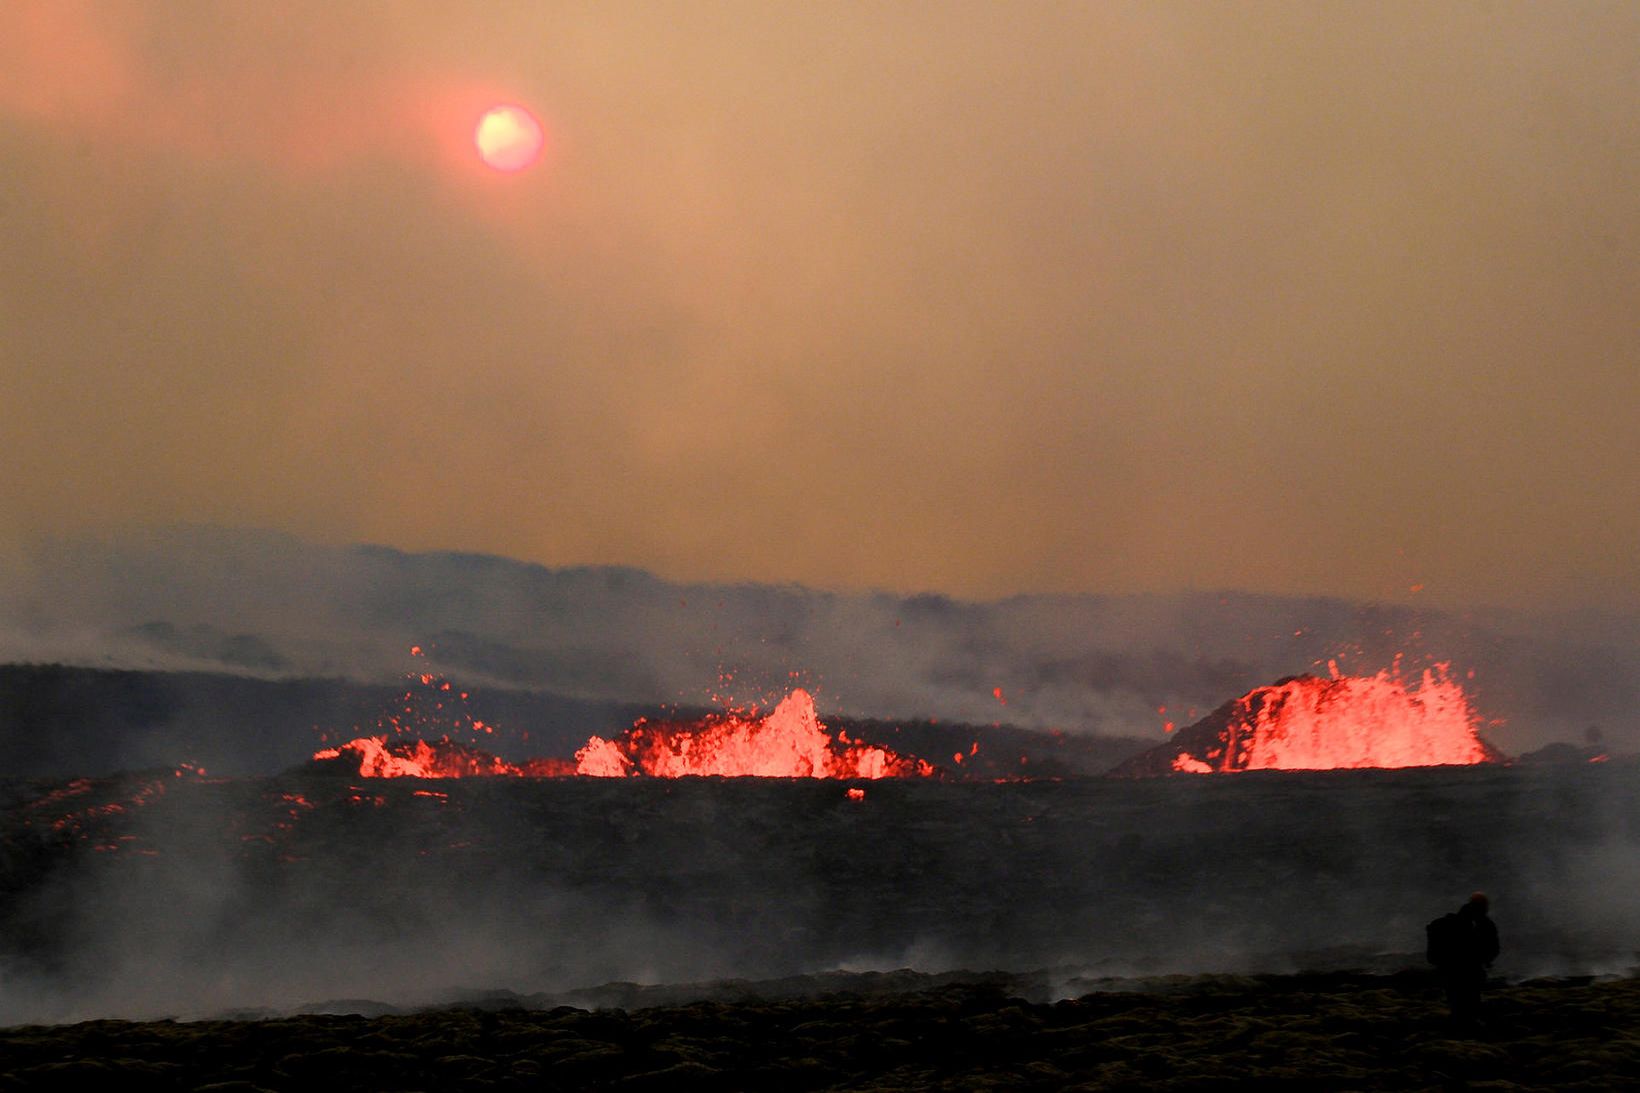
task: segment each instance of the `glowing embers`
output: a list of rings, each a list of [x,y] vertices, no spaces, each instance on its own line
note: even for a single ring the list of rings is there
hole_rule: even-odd
[[[123,829],[131,815],[164,797],[168,788],[166,779],[121,775],[104,779],[77,778],[22,804],[17,813],[22,827],[44,838],[85,843],[98,852],[126,851],[151,856],[157,852],[141,846],[139,836]],[[180,768],[173,772],[174,777],[185,777],[185,771]]]
[[[1254,770],[1320,770],[1354,768],[1396,768],[1479,764],[1499,761],[1503,756],[1478,736],[1480,721],[1460,683],[1449,678],[1446,664],[1426,669],[1416,681],[1403,680],[1398,667],[1369,677],[1293,677],[1252,691],[1228,703],[1198,723],[1178,732],[1167,744],[1130,760],[1112,773],[1141,776],[1173,772],[1224,773]]]
[[[390,739],[384,736],[359,737],[336,748],[322,749],[313,755],[315,761],[344,761],[351,772],[355,764],[361,777],[383,777],[452,778],[478,776],[559,777],[576,774],[575,764],[568,760],[549,758],[530,758],[514,764],[477,748],[449,740]]]
[[[568,760],[543,758],[509,762],[456,736],[472,740],[495,737],[495,727],[473,716],[468,707],[469,693],[456,688],[450,681],[426,671],[407,674],[408,685],[395,704],[375,720],[377,731],[313,753],[315,762],[340,762],[361,777],[445,778],[479,776],[555,777],[574,774],[574,764]],[[412,657],[426,656],[421,646],[411,646]]]
[[[315,753],[314,759],[319,761],[345,758],[351,763],[357,761],[359,775],[366,777],[406,777],[441,778],[480,775],[515,775],[520,773],[516,767],[488,753],[453,741],[391,740],[384,736],[357,738],[337,748],[325,749]]]
[[[932,776],[936,771],[927,762],[853,739],[841,731],[834,737],[818,719],[811,694],[797,688],[765,716],[736,711],[685,723],[640,721],[612,741],[594,736],[576,753],[577,774],[600,777],[650,776],[657,777],[698,776],[867,779]]]
[[[372,778],[450,778],[484,776],[534,777],[719,776],[864,779],[934,776],[936,769],[927,762],[826,729],[817,716],[811,695],[796,689],[767,714],[735,709],[689,722],[652,722],[644,718],[611,740],[593,735],[571,760],[545,757],[509,761],[467,741],[496,739],[496,728],[472,716],[467,709],[468,694],[432,673],[410,673],[410,684],[390,711],[375,721],[376,731],[315,752],[313,761],[338,764],[349,773]],[[417,646],[411,655],[426,655]]]

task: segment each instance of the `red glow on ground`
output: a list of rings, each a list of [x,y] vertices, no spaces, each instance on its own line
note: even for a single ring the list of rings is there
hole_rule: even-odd
[[[1252,770],[1322,770],[1356,768],[1396,768],[1475,764],[1496,761],[1499,755],[1476,734],[1481,722],[1461,684],[1449,677],[1446,665],[1436,665],[1411,682],[1402,679],[1397,668],[1372,676],[1298,677],[1256,689],[1234,701],[1216,734],[1185,740],[1197,727],[1180,733],[1180,751],[1170,764],[1175,772],[1222,773]]]
[[[649,776],[654,777],[702,776],[808,778],[879,778],[932,776],[934,768],[923,760],[902,756],[886,748],[833,736],[818,719],[811,694],[796,688],[765,717],[738,711],[686,723],[640,722],[611,741],[594,736],[576,754],[578,774],[599,777]]]
[[[147,855],[154,852],[140,846],[139,836],[132,834],[114,834],[112,830],[134,813],[156,802],[166,794],[169,785],[162,776],[134,781],[122,778],[104,779],[77,778],[22,805],[19,813],[24,827],[52,838],[80,842],[101,853],[124,851]]]

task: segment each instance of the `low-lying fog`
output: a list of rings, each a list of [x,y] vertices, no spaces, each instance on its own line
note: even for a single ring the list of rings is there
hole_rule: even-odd
[[[1249,775],[995,784],[872,782],[858,802],[838,782],[739,780],[363,780],[303,771],[268,780],[97,784],[67,799],[29,803],[39,788],[7,787],[0,904],[0,1024],[116,1016],[198,1015],[363,998],[398,1004],[438,1003],[461,989],[554,993],[616,980],[666,982],[773,977],[837,969],[1054,970],[1065,976],[1418,965],[1426,922],[1482,887],[1491,893],[1505,948],[1496,971],[1509,976],[1632,968],[1640,917],[1640,805],[1631,762],[1580,766]]]

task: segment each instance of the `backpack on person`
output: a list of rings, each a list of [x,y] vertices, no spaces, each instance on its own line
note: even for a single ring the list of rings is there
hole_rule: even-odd
[[[1463,961],[1468,945],[1468,928],[1462,917],[1456,913],[1449,913],[1432,920],[1426,927],[1426,956],[1429,962],[1439,967],[1450,966]]]

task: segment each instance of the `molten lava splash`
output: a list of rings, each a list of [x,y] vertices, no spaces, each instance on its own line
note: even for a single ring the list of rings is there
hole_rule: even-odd
[[[315,761],[345,759],[358,762],[358,774],[365,777],[401,777],[444,778],[483,775],[519,775],[524,772],[520,768],[484,751],[452,741],[390,740],[383,736],[360,737],[336,748],[324,749],[314,753]]]
[[[567,759],[535,758],[513,764],[467,742],[495,735],[496,727],[473,716],[467,705],[470,695],[448,680],[429,672],[411,672],[406,675],[408,685],[395,704],[376,719],[375,733],[364,732],[345,743],[314,752],[314,761],[344,761],[362,777],[400,777],[443,778],[494,775],[534,777],[555,777],[575,774],[575,764]],[[426,656],[420,645],[410,647],[412,657]]]
[[[471,743],[494,735],[495,727],[474,716],[468,707],[469,692],[459,689],[450,680],[430,672],[413,671],[405,674],[406,687],[395,702],[378,716],[373,727],[375,732],[355,726],[353,731],[359,740],[372,736],[448,741],[455,739]],[[420,646],[411,646],[412,657],[422,657],[426,655]],[[321,733],[321,741],[329,741],[329,733]]]
[[[313,761],[343,761],[361,777],[383,777],[450,778],[480,776],[507,776],[540,778],[573,776],[577,771],[573,760],[537,756],[512,763],[478,748],[445,739],[433,741],[405,739],[391,740],[385,736],[360,737],[337,747],[322,749],[314,753]]]
[[[1183,748],[1171,764],[1176,772],[1207,773],[1253,770],[1318,770],[1348,768],[1395,768],[1474,764],[1497,761],[1499,754],[1477,736],[1479,719],[1461,685],[1448,677],[1445,664],[1424,671],[1415,685],[1404,682],[1396,669],[1368,677],[1297,677],[1251,691],[1232,703],[1221,729],[1208,741],[1178,741]]]
[[[51,839],[83,842],[99,853],[126,850],[141,854],[153,854],[151,850],[138,846],[140,836],[130,833],[116,834],[118,827],[135,812],[152,804],[166,794],[168,787],[165,778],[132,778],[127,775],[104,779],[77,778],[22,804],[18,812],[22,828]],[[172,777],[184,777],[189,771],[177,768]]]
[[[315,762],[340,762],[363,778],[444,778],[477,776],[558,777],[577,775],[601,777],[717,775],[727,776],[847,778],[927,777],[936,772],[929,763],[837,733],[835,739],[818,719],[810,694],[796,689],[766,716],[738,710],[688,723],[651,722],[643,718],[614,740],[592,736],[572,760],[542,757],[511,762],[452,736],[453,732],[471,741],[495,734],[495,727],[472,717],[465,706],[469,695],[432,673],[410,673],[409,685],[392,709],[377,720],[374,734],[366,730],[348,742],[314,752]],[[412,656],[424,655],[419,647],[412,648]]]
[[[612,741],[594,736],[576,754],[578,774],[597,777],[652,776],[658,777],[719,776],[850,778],[927,777],[935,770],[923,760],[902,756],[886,748],[849,740],[843,733],[835,739],[818,719],[811,694],[796,688],[765,717],[736,712],[687,723],[640,722]]]

